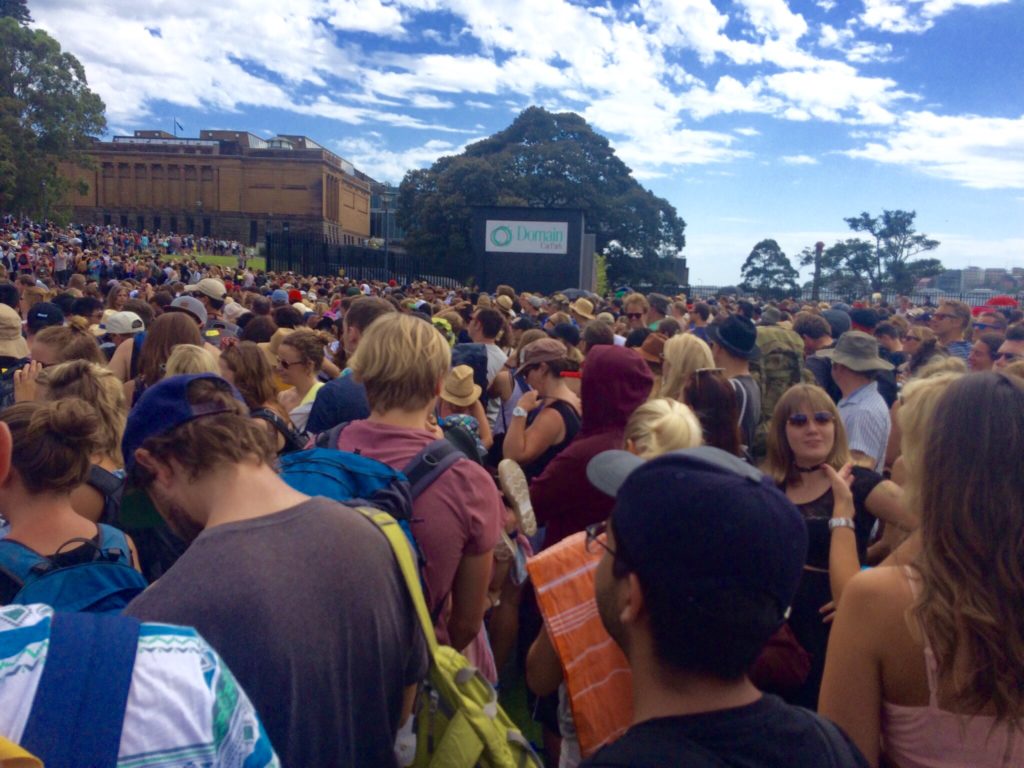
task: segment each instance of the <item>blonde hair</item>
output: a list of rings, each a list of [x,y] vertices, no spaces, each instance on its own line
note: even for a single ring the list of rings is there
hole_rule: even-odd
[[[635,410],[626,425],[624,435],[626,441],[632,441],[637,454],[645,459],[650,459],[670,451],[695,447],[702,444],[702,428],[699,420],[690,407],[671,398],[661,397],[646,402]]]
[[[918,471],[929,448],[926,436],[928,426],[934,419],[941,396],[949,386],[964,375],[963,371],[957,372],[943,371],[929,377],[916,378],[905,385],[901,392],[897,417],[901,435],[900,448],[907,474],[907,480],[904,488],[906,503],[909,509],[914,506],[914,500],[919,497],[920,490],[919,481],[923,479]]]
[[[41,388],[42,401],[55,401],[75,397],[90,403],[100,418],[97,438],[100,444],[99,449],[119,466],[123,465],[121,442],[126,423],[127,405],[123,385],[113,372],[102,366],[83,360],[76,360],[45,369],[39,374],[38,383]]]
[[[377,319],[364,331],[350,365],[356,380],[365,386],[371,409],[380,412],[396,409],[413,410],[426,406],[437,396],[439,385],[446,375],[451,363],[451,351],[446,341],[430,323],[414,316],[397,313],[391,313]]]
[[[767,434],[767,472],[780,487],[799,479],[794,454],[788,440],[786,428],[789,417],[805,406],[813,412],[826,411],[832,415],[834,430],[833,445],[824,462],[837,470],[851,460],[845,428],[835,403],[825,390],[815,385],[798,384],[789,388],[777,402]]]
[[[936,355],[914,372],[913,379],[918,380],[926,379],[940,375],[949,373],[956,374],[963,374],[967,372],[967,364],[960,358],[953,356]]]
[[[666,340],[663,350],[663,374],[660,391],[662,396],[682,401],[684,388],[690,376],[698,369],[714,367],[714,360],[709,345],[694,334],[678,334]]]
[[[220,375],[220,370],[218,362],[208,350],[200,346],[189,344],[179,344],[173,348],[166,364],[165,373],[166,377],[184,374],[213,373]]]

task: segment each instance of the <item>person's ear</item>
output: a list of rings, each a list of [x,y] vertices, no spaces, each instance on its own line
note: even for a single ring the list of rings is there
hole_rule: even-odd
[[[645,610],[645,604],[643,592],[637,575],[631,571],[623,581],[623,600],[620,612],[620,621],[625,625],[635,625],[641,618]]]
[[[9,474],[11,463],[13,447],[13,442],[11,434],[8,427],[5,423],[0,422],[0,486],[5,482]]]
[[[165,487],[170,485],[174,477],[174,471],[171,465],[156,458],[149,450],[142,448],[138,448],[135,452],[135,459],[137,464],[151,474],[154,478],[153,483]]]

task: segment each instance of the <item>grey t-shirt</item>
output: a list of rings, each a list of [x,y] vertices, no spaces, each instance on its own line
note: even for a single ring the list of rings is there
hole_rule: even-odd
[[[356,511],[321,497],[261,518],[218,526],[203,532],[169,571],[130,604],[125,612],[142,620],[194,626],[221,656],[250,697],[285,768],[313,766],[394,766],[393,743],[399,724],[403,688],[425,678],[428,662],[424,642],[407,590],[386,538]]]
[[[756,430],[761,418],[761,406],[760,391],[757,384],[750,375],[739,375],[730,379],[736,396],[740,433],[744,445],[749,448],[753,446]]]

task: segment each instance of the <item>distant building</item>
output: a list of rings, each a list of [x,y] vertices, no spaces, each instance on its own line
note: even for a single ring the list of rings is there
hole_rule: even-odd
[[[968,291],[984,286],[984,270],[978,267],[969,266],[962,271],[962,285],[961,290]]]
[[[1006,268],[988,268],[984,270],[984,285],[987,287],[994,287],[1000,284],[1008,275]]]
[[[954,269],[945,270],[930,280],[930,285],[939,290],[951,293],[958,293],[963,291],[963,270]]]
[[[346,161],[305,136],[283,135],[267,140],[244,131],[201,130],[199,138],[179,138],[162,131],[139,130],[131,137],[119,136],[108,142],[96,141],[89,152],[94,168],[67,167],[64,172],[72,182],[86,181],[87,192],[71,191],[69,199],[76,221],[155,231],[202,235],[237,240],[254,246],[269,232],[287,231],[320,234],[339,244],[363,244],[370,236],[370,180]]]

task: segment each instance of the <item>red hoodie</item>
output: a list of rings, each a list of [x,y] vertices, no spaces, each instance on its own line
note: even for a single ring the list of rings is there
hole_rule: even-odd
[[[601,345],[588,352],[583,370],[581,396],[583,414],[581,430],[570,444],[553,459],[541,475],[530,484],[531,500],[539,523],[547,526],[544,547],[548,547],[566,537],[610,516],[614,500],[591,486],[586,477],[586,467],[592,457],[603,451],[623,448],[625,425],[635,409],[645,402],[653,385],[653,377],[647,365],[636,351],[622,347]]]

